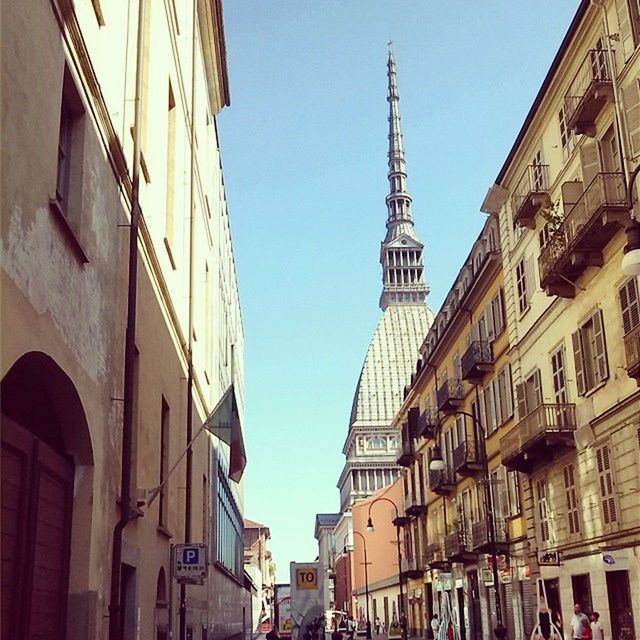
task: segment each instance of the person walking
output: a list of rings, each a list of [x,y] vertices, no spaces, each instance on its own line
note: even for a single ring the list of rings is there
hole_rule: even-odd
[[[591,628],[592,640],[604,640],[604,632],[602,624],[599,620],[600,615],[597,611],[593,611],[591,618]]]
[[[353,640],[355,634],[356,628],[356,623],[354,618],[351,614],[347,621],[347,632],[349,639],[349,640]]]
[[[591,632],[590,623],[588,618],[582,611],[581,603],[575,603],[574,608],[574,614],[571,621],[572,633],[572,640],[589,640],[591,636]]]
[[[438,618],[438,614],[436,613],[435,612],[430,622],[430,638],[437,638],[438,630],[439,630],[440,622]]]
[[[381,631],[382,631],[382,624],[380,619],[379,616],[376,616],[374,624],[375,625],[376,635],[380,635]]]

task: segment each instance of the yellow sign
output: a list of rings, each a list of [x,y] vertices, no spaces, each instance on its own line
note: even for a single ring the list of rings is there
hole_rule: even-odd
[[[317,568],[296,568],[296,585],[298,589],[314,590],[318,588],[318,581]]]

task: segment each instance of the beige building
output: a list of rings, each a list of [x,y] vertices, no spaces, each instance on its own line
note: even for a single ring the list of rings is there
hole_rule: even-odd
[[[94,0],[26,0],[2,5],[2,147],[1,230],[2,344],[0,377],[2,406],[2,638],[113,638],[220,638],[242,633],[243,608],[250,607],[244,579],[242,532],[243,333],[215,116],[229,101],[221,2],[163,3],[148,1],[139,21],[139,3],[117,3]],[[209,576],[200,584],[180,586],[172,579],[170,546],[186,541],[205,544],[209,552]],[[230,446],[199,428],[234,380],[233,432],[223,434]],[[181,459],[191,436],[197,436],[189,455]]]
[[[516,428],[500,440],[500,456],[507,469],[518,471],[525,478],[529,557],[534,574],[544,577],[550,609],[568,625],[576,601],[587,611],[599,610],[606,638],[640,638],[640,392],[637,386],[640,345],[639,278],[625,276],[621,269],[626,226],[630,216],[626,190],[630,174],[640,161],[640,8],[635,0],[582,1],[522,128],[482,207],[499,220],[505,283],[506,316],[511,345],[510,352],[516,395]]]

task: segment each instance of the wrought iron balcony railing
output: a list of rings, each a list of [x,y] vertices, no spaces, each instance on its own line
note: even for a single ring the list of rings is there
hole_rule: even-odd
[[[453,471],[465,477],[474,477],[482,471],[482,464],[479,457],[478,447],[472,429],[467,429],[472,432],[465,434],[467,439],[458,445],[453,451]]]
[[[439,495],[447,495],[455,489],[456,484],[454,475],[451,469],[446,468],[442,470],[433,470],[429,469],[428,475],[429,481],[429,486],[431,491]]]
[[[624,336],[624,345],[625,351],[627,372],[630,377],[635,378],[640,385],[640,325],[639,325]]]
[[[602,266],[602,250],[620,227],[628,215],[625,180],[622,173],[598,173],[584,191],[579,199],[567,213],[559,228],[554,232],[542,251],[538,260],[541,285],[551,295],[564,295],[567,283],[573,283],[589,265]],[[572,297],[572,286],[566,294]]]
[[[484,374],[492,370],[494,362],[492,344],[487,341],[473,341],[464,353],[461,359],[462,378],[465,380],[478,380],[483,378]]]
[[[512,207],[514,223],[535,229],[535,216],[541,208],[550,206],[551,202],[549,192],[549,167],[545,164],[532,164],[527,167],[514,189],[512,197]]]
[[[443,411],[451,411],[460,407],[464,400],[463,385],[461,379],[450,379],[444,381],[437,391],[438,410]]]
[[[595,136],[595,121],[606,102],[614,99],[612,76],[607,57],[608,53],[603,49],[593,49],[588,52],[572,81],[564,98],[564,105],[565,117],[568,128],[573,129],[579,134]]]
[[[492,551],[489,533],[489,521],[485,518],[477,522],[472,525],[472,537],[471,546],[474,551],[483,553]],[[498,550],[504,550],[508,545],[508,531],[507,522],[502,518],[495,518],[495,541]]]
[[[415,460],[415,453],[414,444],[412,439],[406,439],[405,434],[403,434],[401,445],[398,452],[397,464],[401,466],[410,466]]]
[[[471,536],[468,536],[464,530],[460,529],[455,529],[445,537],[445,557],[451,562],[467,562],[476,558],[471,548]]]
[[[502,462],[508,469],[529,472],[538,467],[551,462],[555,456],[565,448],[575,448],[574,435],[576,429],[575,404],[542,404],[526,416],[505,436],[500,441],[500,449]]]

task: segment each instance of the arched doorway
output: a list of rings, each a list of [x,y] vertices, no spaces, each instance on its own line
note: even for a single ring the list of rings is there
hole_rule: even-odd
[[[44,640],[62,640],[66,634],[66,621],[75,464],[91,464],[91,446],[86,418],[77,392],[71,380],[49,356],[40,352],[31,352],[21,357],[10,369],[0,383],[0,416],[2,451],[1,470],[2,498],[2,596],[1,600],[2,638],[6,640],[28,640],[35,637]]]
[[[165,573],[164,567],[161,567],[158,574],[156,590],[155,616],[156,636],[156,640],[167,640],[169,635],[167,589]]]

